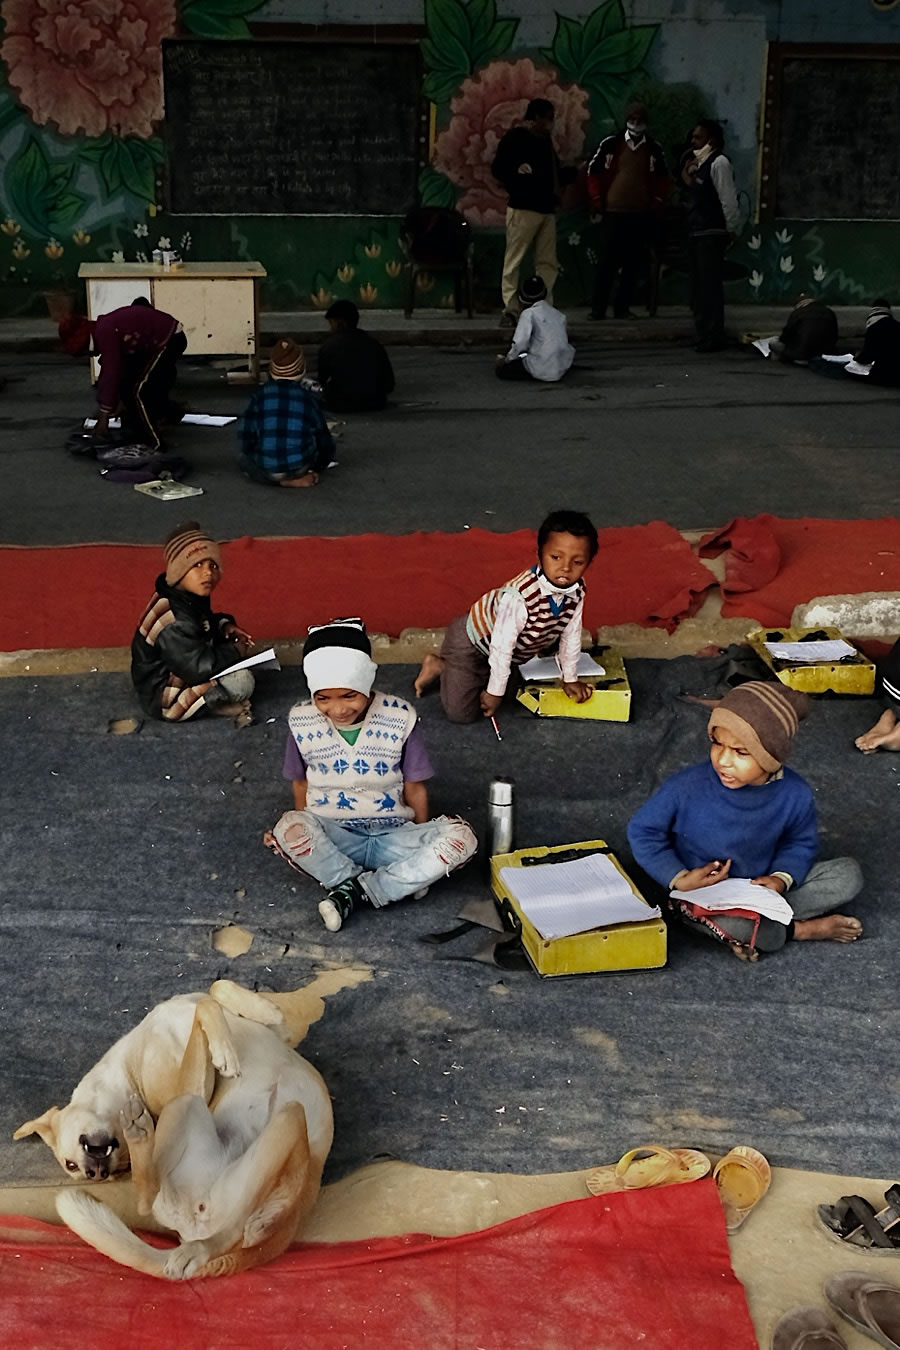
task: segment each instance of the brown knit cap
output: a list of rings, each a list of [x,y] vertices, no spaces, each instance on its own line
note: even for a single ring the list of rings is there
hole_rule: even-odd
[[[271,378],[290,380],[298,379],[304,375],[306,367],[304,354],[301,347],[291,340],[282,338],[276,342],[270,354],[269,371]]]
[[[164,544],[165,569],[165,578],[168,585],[176,586],[193,566],[206,559],[211,559],[221,567],[221,556],[219,546],[202,528],[197,521],[191,521],[173,531]]]
[[[800,720],[808,714],[809,702],[806,695],[779,683],[751,681],[732,689],[713,710],[708,723],[708,732],[718,725],[733,733],[767,773],[775,773],[788,758]]]

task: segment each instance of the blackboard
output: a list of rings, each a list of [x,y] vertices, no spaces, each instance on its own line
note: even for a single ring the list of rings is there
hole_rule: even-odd
[[[849,56],[845,50],[840,57],[783,57],[777,94],[777,151],[775,157],[774,215],[790,219],[900,219],[900,59]]]
[[[415,44],[171,40],[163,43],[164,92],[168,157],[167,207],[174,213],[243,215],[282,214],[403,215],[414,202],[419,164],[424,156],[420,58]]]

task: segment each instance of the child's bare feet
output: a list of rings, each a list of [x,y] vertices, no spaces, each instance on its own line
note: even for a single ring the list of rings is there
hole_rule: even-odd
[[[855,739],[855,743],[858,749],[866,754],[872,753],[879,749],[900,751],[900,722],[892,710],[886,709],[873,727],[867,732]]]
[[[281,480],[279,486],[287,488],[311,488],[318,484],[319,480],[319,475],[315,471],[311,470],[303,474],[292,478],[285,478]]]
[[[417,697],[421,697],[428,688],[439,678],[444,666],[443,658],[433,653],[429,653],[423,660],[419,673],[414,682],[414,689]]]
[[[251,707],[249,698],[238,702],[226,703],[221,703],[213,706],[210,710],[214,716],[229,718],[233,720],[237,728],[251,726],[253,719]]]
[[[729,944],[730,950],[739,960],[750,963],[758,962],[759,956],[757,949],[747,944],[740,943],[735,941]]]
[[[862,935],[863,928],[861,922],[856,917],[837,914],[832,914],[817,918],[794,921],[794,940],[821,940],[848,943],[855,941]]]

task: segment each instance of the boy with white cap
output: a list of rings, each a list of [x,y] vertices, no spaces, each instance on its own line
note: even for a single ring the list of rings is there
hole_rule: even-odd
[[[263,841],[296,868],[318,880],[328,892],[317,908],[328,930],[336,932],[355,910],[364,906],[380,908],[409,896],[421,897],[433,882],[465,863],[476,850],[473,829],[458,816],[430,819],[426,781],[433,773],[413,708],[403,699],[372,689],[377,671],[366,632],[359,619],[343,619],[310,631],[304,650],[303,668],[312,698],[291,708],[283,774],[293,783],[294,809],[284,813]]]
[[[696,894],[696,902],[676,901],[680,917],[694,929],[728,944],[741,959],[755,960],[757,951],[777,951],[788,939],[852,942],[862,934],[862,924],[855,917],[833,912],[856,896],[864,883],[858,863],[851,857],[817,861],[819,845],[814,796],[805,780],[784,765],[808,705],[806,696],[778,683],[751,681],[732,689],[712,710],[708,725],[710,756],[707,762],[684,769],[667,779],[630,821],[627,834],[635,859],[662,887]],[[702,891],[730,875],[787,895],[794,917],[788,925],[747,911],[705,911]]]

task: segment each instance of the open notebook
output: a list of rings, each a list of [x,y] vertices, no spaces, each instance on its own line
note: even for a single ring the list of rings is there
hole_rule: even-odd
[[[712,911],[720,911],[737,909],[751,911],[765,917],[788,925],[793,917],[793,911],[787,900],[778,892],[763,886],[753,884],[750,879],[729,877],[722,881],[693,891],[682,891],[675,888],[670,893],[673,898],[691,903]]]
[[[592,854],[569,862],[521,867],[505,867],[500,870],[500,880],[518,902],[522,911],[544,939],[556,939],[615,924],[641,922],[661,917],[659,909],[648,905],[635,895],[628,882],[606,855]]]

